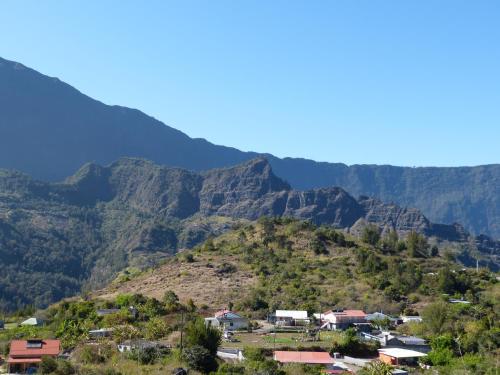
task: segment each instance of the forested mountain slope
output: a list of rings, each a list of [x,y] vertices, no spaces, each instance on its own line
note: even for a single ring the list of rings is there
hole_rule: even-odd
[[[257,153],[240,151],[233,148],[215,145],[202,139],[194,139],[137,110],[118,106],[109,106],[92,99],[57,79],[45,76],[20,64],[0,58],[0,167],[23,171],[38,179],[56,181],[69,175],[86,162],[94,161],[100,164],[107,164],[122,157],[143,157],[158,163],[197,171],[234,165],[256,157]],[[404,206],[417,207],[433,221],[450,224],[460,222],[470,231],[500,237],[500,165],[452,168],[415,168],[369,165],[348,166],[338,163],[319,163],[311,160],[287,158],[281,159],[266,154],[276,174],[290,182],[295,189],[310,189],[324,187],[339,186],[354,195],[366,195]],[[348,141],[355,147],[357,139],[341,140]],[[337,140],[332,140],[333,148]]]
[[[231,168],[210,170],[202,173],[160,166],[146,160],[125,158],[105,167],[95,164],[86,164],[78,172],[61,183],[41,182],[19,172],[0,170],[0,264],[3,271],[0,277],[0,304],[7,309],[30,303],[40,306],[78,292],[82,286],[92,288],[107,282],[119,271],[130,266],[143,267],[176,253],[179,249],[191,247],[211,236],[228,230],[239,221],[251,221],[263,216],[293,217],[344,230],[359,236],[371,222],[384,235],[394,230],[402,237],[417,232],[431,238],[437,246],[450,248],[466,264],[475,264],[475,259],[480,259],[481,265],[497,269],[500,244],[484,236],[475,238],[458,225],[433,224],[418,210],[384,203],[368,197],[354,198],[342,189],[334,187],[304,191],[293,190],[289,185],[274,174],[267,160],[259,158]]]

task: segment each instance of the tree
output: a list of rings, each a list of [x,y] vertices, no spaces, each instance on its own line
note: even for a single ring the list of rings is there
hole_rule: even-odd
[[[163,299],[163,303],[165,304],[165,308],[167,312],[172,312],[177,311],[180,307],[179,298],[176,294],[176,293],[171,290],[167,290],[164,294]]]
[[[433,245],[431,249],[431,256],[434,257],[438,256],[439,254],[439,248],[435,245]]]
[[[383,362],[379,361],[375,361],[370,363],[361,370],[358,374],[363,375],[392,375],[393,367]]]
[[[200,345],[194,345],[184,350],[183,356],[186,361],[190,367],[194,369],[203,373],[209,373],[217,368],[217,363],[214,356],[204,347]]]
[[[162,318],[156,317],[151,319],[146,323],[145,330],[145,338],[150,340],[154,340],[159,339],[166,336],[170,331],[170,330],[166,322]]]
[[[406,240],[407,244],[407,248],[409,251],[411,257],[427,257],[428,255],[429,245],[427,241],[426,237],[414,231],[411,231]]]
[[[328,254],[328,250],[327,250],[325,245],[323,241],[320,239],[316,237],[314,237],[311,241],[310,246],[313,251],[316,255],[324,254]]]
[[[381,242],[381,247],[382,251],[386,253],[393,254],[397,252],[398,250],[399,238],[398,234],[396,230],[390,230],[384,237]]]
[[[43,356],[40,365],[40,372],[43,374],[49,374],[55,372],[58,366],[55,358],[48,356]]]
[[[422,313],[423,322],[431,333],[440,335],[445,329],[445,323],[447,322],[448,314],[448,306],[445,302],[440,301],[433,303],[426,306]]]
[[[377,318],[372,320],[371,323],[374,327],[380,330],[386,330],[390,328],[391,324],[391,322],[389,318],[387,317],[383,317],[385,318]]]
[[[209,353],[215,358],[218,348],[221,342],[221,334],[219,330],[213,327],[206,325],[204,319],[198,318],[187,324],[186,329],[186,346],[189,347],[196,346],[200,346],[208,350]]]
[[[371,245],[374,246],[377,244],[380,239],[380,232],[379,227],[373,224],[368,224],[363,230],[361,240],[362,238],[362,241]]]

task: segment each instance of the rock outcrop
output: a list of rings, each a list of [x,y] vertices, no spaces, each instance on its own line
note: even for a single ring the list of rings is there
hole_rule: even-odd
[[[395,228],[403,237],[412,230],[440,240],[473,246],[494,267],[498,267],[499,243],[485,236],[475,237],[469,235],[460,225],[433,224],[417,209],[400,207],[394,204],[386,204],[376,199],[364,197],[356,199],[341,188],[336,187],[299,191],[293,190],[289,184],[276,176],[266,159],[258,158],[230,168],[210,170],[202,173],[160,166],[143,159],[124,158],[104,167],[94,164],[86,164],[76,173],[61,183],[40,182],[18,172],[0,170],[0,263],[3,267],[4,276],[0,276],[0,304],[11,308],[36,301],[40,306],[76,292],[84,284],[95,286],[104,284],[119,270],[132,265],[142,267],[186,247],[191,247],[212,235],[228,230],[237,220],[254,220],[264,215],[293,217],[357,233],[368,223],[376,224],[384,231]],[[39,278],[43,278],[45,294],[40,295],[30,289],[33,284],[40,287]],[[463,259],[467,264],[473,260],[466,253]],[[13,296],[17,296],[20,304],[12,305]]]

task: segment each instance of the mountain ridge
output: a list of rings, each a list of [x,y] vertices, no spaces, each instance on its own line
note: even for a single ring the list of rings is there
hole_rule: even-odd
[[[290,185],[275,175],[269,162],[264,158],[253,159],[235,167],[199,172],[161,166],[143,159],[123,158],[105,167],[89,163],[63,182],[51,183],[35,180],[20,172],[0,170],[0,261],[4,271],[0,278],[0,306],[10,309],[28,304],[40,306],[79,292],[82,288],[93,289],[106,283],[118,272],[128,267],[148,267],[184,248],[191,248],[211,236],[223,233],[242,222],[251,222],[263,216],[292,217],[358,234],[368,224],[376,224],[384,233],[394,228],[403,237],[414,230],[431,237],[442,248],[451,246],[460,260],[469,265],[475,264],[476,258],[493,269],[499,268],[500,243],[486,236],[472,237],[460,226],[431,223],[419,210],[381,203],[378,199],[363,197],[356,199],[340,188],[334,187],[303,191],[293,190]]]
[[[295,189],[302,190],[332,186],[340,186],[354,196],[365,195],[403,206],[417,207],[433,221],[449,224],[459,222],[475,234],[483,233],[500,238],[500,163],[473,167],[403,167],[367,165],[347,165],[340,163],[317,162],[299,158],[278,158],[272,155],[240,151],[234,148],[215,145],[203,139],[193,138],[136,109],[106,105],[83,94],[71,86],[55,78],[47,77],[21,64],[0,59],[0,157],[0,167],[20,170],[42,180],[57,181],[71,174],[86,162],[93,161],[104,166],[122,157],[142,157],[160,164],[198,171],[235,165],[259,156],[266,156],[275,173],[290,183]],[[356,143],[355,137],[344,141]]]

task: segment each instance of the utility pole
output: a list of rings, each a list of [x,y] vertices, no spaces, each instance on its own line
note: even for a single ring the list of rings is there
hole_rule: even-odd
[[[182,357],[183,349],[183,340],[184,322],[184,312],[182,309],[181,314],[181,328],[180,345],[180,353]]]

